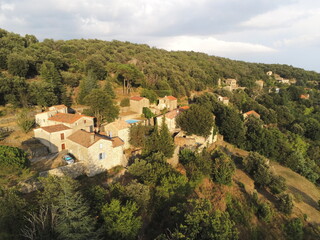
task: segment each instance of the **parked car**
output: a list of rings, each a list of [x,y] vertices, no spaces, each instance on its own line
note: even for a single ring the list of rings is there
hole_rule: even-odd
[[[68,164],[71,164],[75,162],[73,157],[71,155],[67,154],[63,156],[63,160]]]

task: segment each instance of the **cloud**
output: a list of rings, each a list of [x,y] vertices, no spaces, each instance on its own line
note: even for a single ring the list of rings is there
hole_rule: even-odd
[[[320,55],[319,44],[320,38],[318,32],[320,21],[320,1],[307,0],[170,0],[69,0],[0,0],[0,27],[21,34],[35,34],[41,41],[45,38],[63,39],[86,38],[96,38],[106,40],[114,39],[139,43],[144,43],[167,49],[180,50],[193,50],[226,57],[256,61],[285,59],[288,55],[288,62],[293,60],[287,53],[300,50],[311,56],[302,59],[301,55],[296,61],[298,65],[304,65],[308,59],[314,59],[311,55]]]
[[[276,52],[276,50],[269,47],[257,44],[253,44],[241,42],[230,42],[219,40],[213,37],[186,36],[179,36],[177,37],[167,38],[158,42],[157,45],[162,48],[169,50],[183,50],[190,51],[205,52],[210,54],[219,55],[230,54],[230,53],[234,54],[255,53],[267,53]]]

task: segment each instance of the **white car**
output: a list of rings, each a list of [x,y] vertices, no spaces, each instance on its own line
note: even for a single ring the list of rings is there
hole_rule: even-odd
[[[68,154],[67,154],[63,156],[63,160],[68,164],[70,164],[74,163],[74,158]]]

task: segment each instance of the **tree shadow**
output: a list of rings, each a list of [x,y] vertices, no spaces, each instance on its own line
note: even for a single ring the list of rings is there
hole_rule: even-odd
[[[317,209],[318,207],[318,205],[316,201],[314,200],[304,192],[303,192],[300,190],[292,186],[288,186],[288,189],[292,192],[296,199],[297,199],[297,195],[301,197],[301,200],[312,207],[313,207]]]

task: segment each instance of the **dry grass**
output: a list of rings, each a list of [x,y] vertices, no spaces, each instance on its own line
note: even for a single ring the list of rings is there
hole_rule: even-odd
[[[294,172],[290,169],[270,160],[271,166],[272,171],[273,170],[274,174],[279,175],[285,178],[288,188],[286,192],[292,194],[294,197],[294,203],[293,216],[302,217],[305,213],[307,216],[307,222],[320,227],[320,212],[318,206],[318,202],[320,199],[320,189],[314,184],[309,181],[304,177]],[[254,181],[245,173],[241,170],[237,169],[234,175],[234,180],[243,183],[247,192],[251,194],[254,190]],[[241,149],[236,148],[228,143],[221,141],[214,145],[221,146],[229,153],[235,156],[240,156],[244,157],[248,155],[248,152]],[[259,198],[267,198],[270,200],[263,192],[258,193]]]

